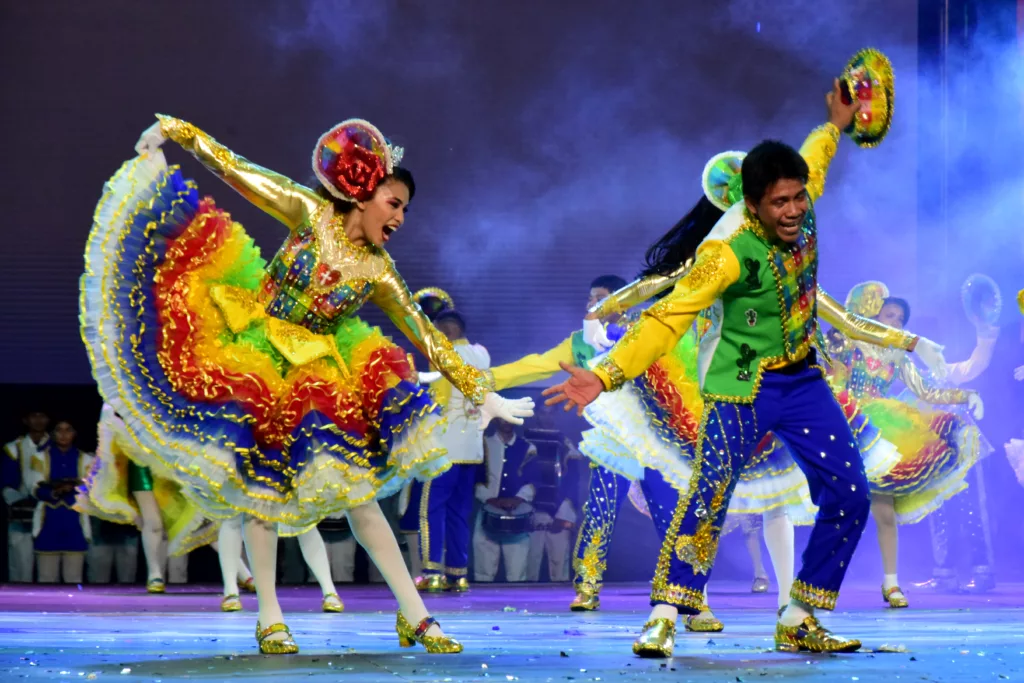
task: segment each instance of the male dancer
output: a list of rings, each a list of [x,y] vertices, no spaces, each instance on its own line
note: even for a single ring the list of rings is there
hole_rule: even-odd
[[[860,105],[843,103],[838,79],[828,96],[829,122],[813,131],[804,146],[804,156],[787,145],[769,140],[756,146],[742,163],[744,201],[726,212],[699,249],[695,264],[669,296],[649,310],[593,371],[563,364],[571,379],[544,392],[551,404],[563,402],[581,411],[604,391],[614,390],[643,371],[673,347],[703,309],[711,310],[712,329],[702,340],[699,364],[705,407],[697,443],[698,460],[688,494],[681,496],[659,559],[652,595],[653,612],[633,650],[642,656],[669,656],[673,647],[677,612],[696,613],[703,600],[703,590],[716,553],[718,537],[736,480],[766,432],[773,431],[788,442],[809,483],[813,501],[820,509],[789,604],[781,612],[774,636],[778,650],[847,652],[859,649],[861,642],[833,635],[816,620],[814,609],[833,609],[846,568],[863,530],[870,506],[865,471],[848,424],[817,363],[816,347],[821,346],[816,303],[817,265],[816,224],[812,204],[823,192],[825,176],[842,130],[850,126]],[[918,338],[862,321],[860,328],[848,332],[913,351]]]

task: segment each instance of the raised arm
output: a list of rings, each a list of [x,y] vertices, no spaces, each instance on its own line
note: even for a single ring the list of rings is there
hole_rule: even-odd
[[[835,299],[829,295],[819,286],[817,290],[818,315],[850,339],[888,348],[897,348],[912,352],[917,344],[919,337],[908,332],[896,329],[874,320],[849,312]]]
[[[591,308],[588,313],[588,318],[602,318],[612,314],[621,314],[671,288],[681,279],[687,270],[693,264],[691,259],[668,275],[652,275],[637,279],[613,293]]]
[[[724,290],[739,279],[739,264],[733,251],[721,241],[709,241],[702,245],[693,266],[677,284],[671,294],[644,312],[639,320],[594,369],[606,389],[613,390],[641,374],[659,358],[668,352],[688,330],[699,312],[711,306]]]
[[[412,298],[410,290],[395,268],[393,263],[388,257],[388,266],[380,280],[375,285],[372,300],[430,362],[432,366],[446,378],[475,405],[483,404],[485,395],[492,389],[484,373],[465,362],[445,336],[435,328]]]
[[[935,387],[926,382],[914,364],[909,358],[904,358],[900,368],[900,378],[909,390],[922,400],[928,403],[939,405],[965,404],[969,402],[971,392],[959,389]]]
[[[158,115],[160,132],[166,138],[174,141],[191,154],[205,166],[252,203],[293,230],[308,222],[319,213],[325,202],[310,189],[286,177],[255,164],[236,154],[190,123],[164,115]]]
[[[840,137],[840,130],[834,123],[826,123],[815,128],[805,140],[800,149],[801,154],[809,166],[809,175],[806,187],[811,200],[815,201],[823,194],[826,177],[832,160],[837,150]]]

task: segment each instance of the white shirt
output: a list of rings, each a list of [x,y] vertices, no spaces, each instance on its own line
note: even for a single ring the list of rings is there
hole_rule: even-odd
[[[514,435],[511,441],[507,444],[495,433],[494,435],[486,438],[484,451],[486,460],[487,484],[477,484],[475,492],[478,500],[485,503],[489,500],[498,496],[500,490],[505,461],[505,449],[516,442],[518,436]],[[515,496],[527,502],[533,502],[535,495],[535,489],[533,483],[527,483],[520,488]],[[526,458],[536,455],[536,448],[531,444],[527,451]]]
[[[3,490],[3,499],[9,505],[31,496],[31,491],[27,485],[28,473],[31,467],[32,458],[40,448],[45,448],[49,442],[49,436],[45,434],[41,443],[37,445],[28,434],[8,443],[4,447],[5,452],[4,457],[10,457],[17,460],[21,475],[21,486],[17,489],[6,486]]]
[[[451,392],[444,410],[447,421],[447,427],[444,437],[444,444],[448,451],[448,458],[452,463],[478,464],[484,462],[483,431],[480,425],[481,415],[480,408],[467,399],[462,393],[450,385],[444,389]],[[467,364],[479,369],[486,369],[490,367],[490,357],[486,348],[478,344],[472,344],[464,339],[454,341],[454,348]]]

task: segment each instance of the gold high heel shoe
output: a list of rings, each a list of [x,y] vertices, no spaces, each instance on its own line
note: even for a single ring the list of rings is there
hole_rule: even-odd
[[[416,578],[414,582],[418,591],[429,593],[441,593],[446,591],[448,587],[448,583],[446,577],[440,574],[430,574],[422,576]]]
[[[322,611],[326,613],[340,613],[344,611],[344,605],[337,593],[330,593],[323,596],[322,605]]]
[[[882,595],[883,599],[890,608],[907,608],[909,604],[907,599],[899,586],[895,586],[887,590],[883,585],[882,590]]]
[[[299,652],[299,647],[293,639],[289,629],[284,623],[275,623],[266,628],[261,630],[261,624],[257,621],[256,630],[256,639],[261,653],[266,654],[295,654]],[[268,637],[274,634],[283,632],[288,635],[286,638],[278,640],[269,640]]]
[[[146,587],[147,593],[154,594],[162,594],[166,592],[164,579],[159,578],[149,579]]]
[[[248,579],[244,580],[238,580],[237,585],[239,589],[249,593],[256,593],[253,577],[249,577]]]
[[[467,592],[470,588],[470,584],[467,577],[459,577],[453,581],[449,581],[447,585],[447,591],[455,593],[462,593]]]
[[[426,635],[427,630],[438,621],[429,616],[425,618],[414,628],[406,619],[400,610],[397,615],[396,628],[400,646],[404,648],[412,647],[415,642],[423,645],[428,654],[454,654],[463,652],[463,645],[456,640],[448,636],[430,636]]]
[[[576,586],[576,596],[570,604],[570,610],[575,612],[588,611],[597,611],[600,607],[599,592]]]
[[[223,612],[233,612],[242,611],[243,606],[238,595],[223,596],[220,607]]]
[[[711,612],[709,607],[705,605],[701,609],[701,613],[697,615],[689,615],[685,618],[684,625],[686,631],[693,632],[720,632],[724,630],[724,623],[716,617]]]
[[[642,634],[634,643],[632,647],[633,653],[643,658],[671,658],[674,650],[674,641],[676,633],[676,625],[672,620],[665,618],[658,618],[644,624]]]

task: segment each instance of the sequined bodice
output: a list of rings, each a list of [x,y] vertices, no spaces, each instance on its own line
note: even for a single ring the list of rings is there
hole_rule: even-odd
[[[373,263],[380,258],[347,244],[332,244],[334,254],[324,254],[313,227],[304,226],[294,232],[278,251],[268,266],[260,290],[259,299],[269,315],[302,326],[317,334],[328,334],[341,321],[354,314],[368,299],[373,291],[375,277],[380,271],[383,264]]]
[[[846,388],[854,398],[881,398],[888,394],[905,357],[905,352],[898,349],[884,348],[845,340],[843,349],[833,356],[833,361],[845,365],[847,372]]]

